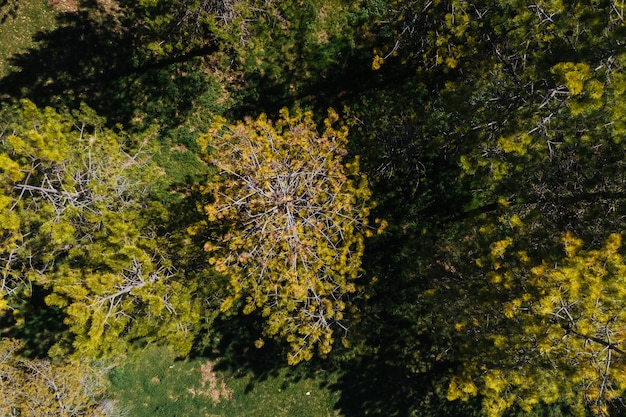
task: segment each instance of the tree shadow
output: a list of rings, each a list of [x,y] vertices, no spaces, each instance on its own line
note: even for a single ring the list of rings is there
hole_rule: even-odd
[[[450,402],[445,399],[445,391],[441,388],[445,382],[442,376],[446,374],[441,370],[418,374],[411,373],[405,368],[394,362],[392,358],[383,358],[379,355],[369,355],[358,358],[343,365],[342,370],[342,375],[337,382],[327,388],[340,391],[341,395],[336,407],[345,417],[370,416],[382,417],[427,416],[450,416],[469,417],[481,415],[480,403],[477,399],[467,402]]]
[[[4,23],[10,18],[16,18],[19,7],[19,1],[13,0],[0,0],[0,24]]]
[[[0,98],[6,100],[28,98],[40,106],[50,106],[60,110],[78,108],[81,102],[86,103],[113,124],[120,123],[126,126],[132,123],[140,127],[156,123],[172,127],[181,122],[192,107],[195,98],[207,89],[206,74],[200,70],[200,57],[212,51],[211,47],[200,48],[175,56],[160,57],[150,51],[147,45],[152,41],[151,36],[155,36],[133,21],[133,10],[125,11],[124,15],[102,12],[95,0],[82,3],[78,12],[64,13],[57,15],[57,29],[41,32],[34,36],[36,46],[10,58],[10,64],[15,70],[0,80]]]
[[[446,396],[450,375],[455,365],[451,363],[441,363],[423,372],[412,372],[395,359],[391,352],[384,353],[380,352],[375,355],[365,355],[344,363],[341,368],[341,376],[337,382],[329,385],[328,389],[341,392],[340,398],[334,407],[345,417],[373,416],[378,417],[481,417],[485,415],[480,396],[473,397],[466,401],[457,400],[449,401]],[[530,412],[515,405],[503,412],[502,417],[564,417],[576,414],[569,403],[559,402],[552,404],[538,404]],[[611,415],[623,416],[624,407],[616,403]]]
[[[266,341],[262,349],[257,349],[254,344],[261,333],[261,321],[254,315],[245,315],[222,316],[213,321],[204,336],[204,340],[199,340],[191,356],[208,358],[217,362],[214,369],[235,378],[241,378],[253,375],[245,390],[246,393],[251,391],[256,383],[262,382],[271,377],[276,377],[283,368],[287,367],[286,360],[279,346],[271,341]]]
[[[327,359],[316,357],[307,362],[303,362],[296,365],[289,365],[287,361],[288,346],[270,338],[264,338],[264,344],[260,349],[254,345],[262,333],[264,318],[254,314],[244,315],[223,316],[213,321],[204,341],[199,340],[189,358],[207,358],[215,363],[214,370],[222,373],[231,378],[244,378],[247,382],[243,392],[247,394],[253,391],[256,387],[269,379],[281,379],[280,388],[284,390],[290,386],[303,380],[325,376],[322,380],[332,380],[338,369],[334,361]]]
[[[66,334],[68,329],[63,320],[65,316],[62,310],[46,305],[45,298],[50,292],[34,284],[32,294],[28,301],[21,307],[17,315],[4,314],[0,316],[0,328],[2,328],[2,336],[22,340],[25,344],[20,354],[29,358],[46,358],[50,348]]]

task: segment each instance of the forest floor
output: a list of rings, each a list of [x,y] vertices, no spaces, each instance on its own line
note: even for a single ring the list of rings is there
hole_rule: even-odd
[[[21,52],[24,52],[35,45],[34,39],[37,33],[54,28],[56,13],[52,7],[48,4],[48,0],[9,0],[5,2],[0,2],[0,78],[12,70],[11,63],[11,57]]]
[[[340,410],[334,409],[340,395],[328,388],[335,382],[335,374],[318,370],[313,376],[303,377],[298,369],[284,368],[258,375],[252,372],[224,369],[219,360],[204,358],[177,360],[161,348],[151,348],[142,352],[135,358],[114,370],[111,375],[112,385],[112,396],[118,403],[118,407],[134,417],[186,417],[205,416],[238,417],[242,416],[261,417],[331,417],[340,416]]]

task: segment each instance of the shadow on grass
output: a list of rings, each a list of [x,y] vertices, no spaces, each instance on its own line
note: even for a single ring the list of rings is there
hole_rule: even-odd
[[[5,22],[8,18],[16,18],[19,6],[19,1],[13,0],[0,0],[0,24]]]
[[[382,361],[376,357],[366,356],[345,364],[338,381],[327,388],[340,391],[341,395],[336,407],[344,417],[371,416],[389,417],[422,416],[458,416],[469,417],[474,415],[468,404],[447,403],[436,386],[437,376],[431,375],[409,375],[407,370]]]
[[[248,381],[244,389],[244,395],[252,392],[259,386],[263,386],[269,380],[281,379],[279,388],[285,391],[291,386],[299,384],[304,380],[314,380],[323,381],[336,380],[336,369],[332,361],[318,358],[293,366],[287,364],[287,347],[269,339],[264,339],[264,346],[258,350],[253,343],[260,338],[263,319],[253,314],[220,318],[213,323],[205,342],[199,343],[191,358],[206,358],[215,362],[215,370],[231,378],[244,379]]]
[[[206,75],[201,69],[200,57],[208,54],[214,49],[209,46],[189,51],[175,56],[157,57],[146,48],[153,35],[132,20],[134,16],[121,16],[102,12],[95,1],[81,3],[83,8],[79,12],[58,14],[56,30],[37,33],[34,40],[36,46],[23,53],[10,57],[10,64],[17,69],[0,80],[0,98],[5,100],[28,98],[40,106],[51,106],[59,110],[77,108],[83,101],[112,123],[127,125],[133,122],[138,125],[156,123],[168,126],[174,126],[182,121],[192,107],[194,99],[207,89]]]
[[[329,385],[327,389],[341,391],[340,398],[335,407],[344,417],[359,417],[363,416],[386,417],[482,417],[486,413],[482,410],[481,397],[475,397],[466,402],[459,400],[449,402],[446,398],[449,371],[444,368],[417,374],[411,374],[405,369],[382,361],[377,357],[365,356],[344,365],[342,375],[336,383]],[[561,402],[552,404],[539,404],[529,412],[514,405],[503,413],[502,417],[568,417],[576,414],[569,404]],[[622,405],[616,403],[610,416],[626,416]]]
[[[259,319],[253,315],[237,315],[239,316],[222,317],[213,322],[205,340],[201,342],[192,356],[209,358],[217,362],[215,370],[226,373],[234,377],[243,377],[250,374],[255,375],[246,389],[248,393],[253,387],[254,381],[261,382],[278,375],[280,369],[286,367],[286,359],[282,354],[278,346],[269,341],[262,349],[257,349],[254,345],[254,341],[258,339],[261,332]]]

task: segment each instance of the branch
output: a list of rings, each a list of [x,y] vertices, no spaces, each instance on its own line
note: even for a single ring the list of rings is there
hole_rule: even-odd
[[[568,331],[578,336],[595,342],[601,345],[622,355],[626,355],[626,352],[619,348],[616,344],[608,342],[604,340],[597,337],[593,336],[586,335],[576,331],[568,323],[565,328]]]

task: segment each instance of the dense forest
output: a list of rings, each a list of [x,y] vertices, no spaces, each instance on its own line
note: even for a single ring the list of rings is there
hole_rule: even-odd
[[[0,89],[0,416],[90,416],[141,415],[139,411],[115,409],[123,396],[109,388],[135,353],[167,348],[174,368],[196,358],[210,358],[233,375],[253,375],[259,381],[297,368],[299,379],[331,374],[334,409],[318,416],[626,416],[626,262],[621,238],[626,225],[626,4],[616,0],[99,0],[1,1],[0,15]],[[35,28],[22,22],[30,2],[49,18]],[[149,415],[194,416],[177,407]]]

